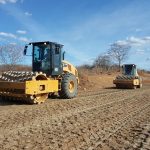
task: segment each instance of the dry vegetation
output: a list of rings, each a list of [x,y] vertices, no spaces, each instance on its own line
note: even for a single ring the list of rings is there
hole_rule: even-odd
[[[0,73],[7,71],[11,71],[9,70],[14,71],[31,71],[32,70],[31,66],[21,65],[12,65],[14,66],[10,65],[0,65]]]

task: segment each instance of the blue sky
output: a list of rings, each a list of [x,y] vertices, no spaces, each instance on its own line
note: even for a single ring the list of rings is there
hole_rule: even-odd
[[[64,49],[66,52],[66,59],[76,65],[79,65],[87,63],[91,63],[97,56],[97,55],[105,53],[109,48],[111,43],[117,42],[120,44],[130,44],[132,47],[130,51],[130,57],[123,63],[134,63],[138,65],[138,67],[150,70],[150,10],[149,8],[150,4],[150,0],[61,0],[0,0],[0,17],[1,21],[0,26],[0,42],[18,43],[23,44],[27,43],[30,41],[43,41],[48,40],[64,44]]]

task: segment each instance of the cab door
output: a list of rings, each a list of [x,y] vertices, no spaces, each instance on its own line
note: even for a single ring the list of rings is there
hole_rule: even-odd
[[[61,50],[61,46],[56,44],[52,44],[52,76],[57,76],[62,74],[62,59]]]

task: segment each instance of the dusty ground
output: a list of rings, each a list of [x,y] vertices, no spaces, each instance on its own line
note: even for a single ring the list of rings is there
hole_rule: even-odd
[[[78,97],[72,100],[63,100],[57,99],[49,100],[45,103],[40,105],[24,105],[10,103],[0,99],[0,149],[6,149],[13,150],[17,149],[42,150],[80,150],[78,149],[87,150],[139,150],[137,149],[149,150],[150,148],[150,85],[146,84],[142,89],[131,90],[107,88],[100,88],[96,90],[91,89],[80,92]],[[94,88],[98,86],[95,81],[92,82],[95,82],[93,86]],[[100,81],[106,82],[106,78],[104,78]],[[91,78],[89,82],[91,85]],[[146,76],[148,81],[149,78]]]
[[[80,92],[92,90],[93,91],[97,91],[97,89],[101,89],[113,87],[116,87],[114,86],[112,81],[114,80],[116,76],[120,74],[118,71],[118,73],[106,74],[107,73],[103,74],[99,74],[99,75],[92,73],[86,72],[88,73],[82,73],[82,75],[80,79],[80,83],[79,87],[80,91],[79,89]],[[143,80],[143,84],[148,85],[150,85],[150,74],[144,73],[140,73],[139,71],[139,73]]]

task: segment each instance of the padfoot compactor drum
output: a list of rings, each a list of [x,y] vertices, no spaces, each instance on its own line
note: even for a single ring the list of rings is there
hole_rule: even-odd
[[[78,72],[76,68],[71,64],[68,62],[64,60],[64,52],[62,55],[62,47],[64,46],[53,42],[45,41],[47,42],[39,42],[29,43],[29,44],[25,46],[24,52],[25,56],[27,53],[28,45],[31,45],[32,49],[32,72],[25,72],[13,71],[3,72],[1,76],[0,77],[0,96],[2,99],[20,101],[33,104],[39,104],[45,102],[45,101],[48,97],[48,95],[53,95],[54,93],[58,93],[61,98],[71,99],[70,98],[76,97],[77,93],[79,80],[78,76]]]
[[[141,88],[142,86],[142,78],[138,75],[136,65],[132,64],[126,64],[122,66],[122,75],[118,75],[114,81],[113,79],[113,82],[116,86],[116,88],[133,88],[131,89]]]

